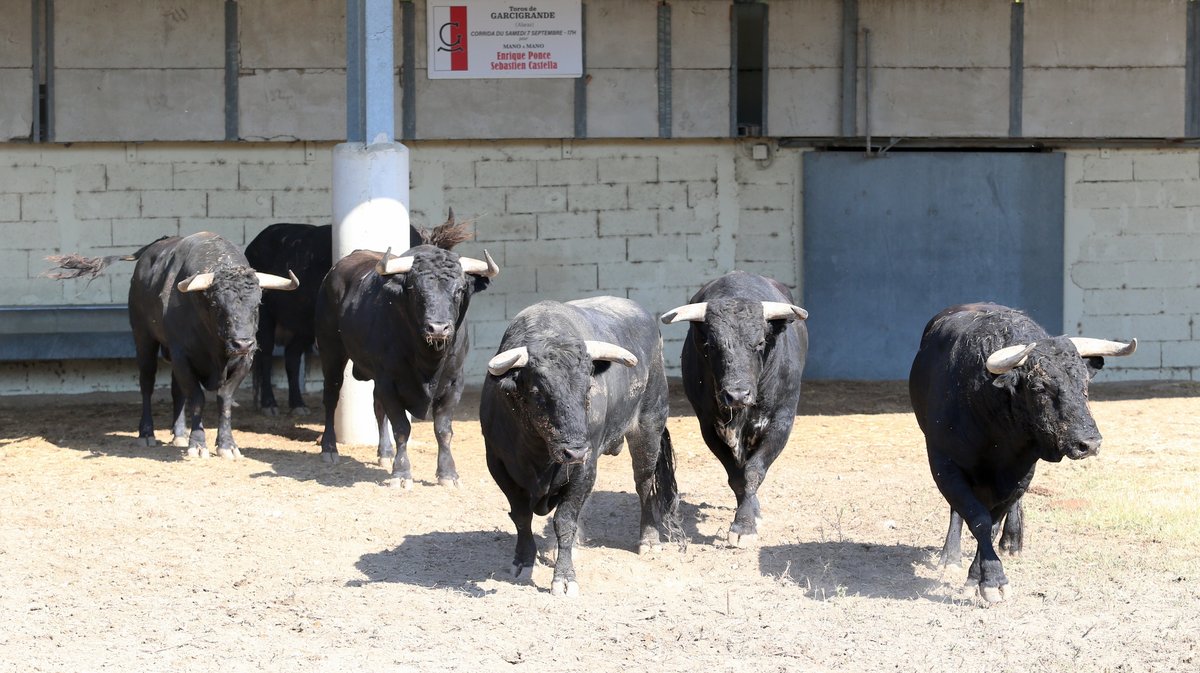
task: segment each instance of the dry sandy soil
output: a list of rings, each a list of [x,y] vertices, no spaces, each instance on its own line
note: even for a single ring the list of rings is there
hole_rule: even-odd
[[[532,584],[507,577],[515,539],[504,499],[486,471],[473,394],[459,408],[455,453],[464,486],[459,491],[434,485],[435,446],[430,423],[415,424],[412,457],[417,485],[410,493],[382,487],[387,473],[374,465],[374,447],[343,447],[343,462],[330,468],[317,458],[318,418],[263,418],[243,399],[233,421],[243,460],[184,459],[177,448],[133,448],[138,408],[134,397],[0,400],[0,671],[744,671],[1200,671],[1200,544],[1196,536],[1200,483],[1200,388],[1195,384],[1097,384],[1092,405],[1106,442],[1098,458],[1042,466],[1027,501],[1026,555],[1004,562],[1012,585],[1007,602],[989,608],[961,591],[966,569],[933,566],[949,512],[933,485],[903,385],[818,383],[809,385],[790,443],[761,492],[765,520],[757,548],[730,548],[724,542],[734,500],[681,399],[669,426],[675,441],[688,545],[643,558],[636,554],[636,504],[628,455],[602,458],[598,485],[583,519],[586,544],[577,557],[581,597],[550,596],[552,548],[543,532]],[[161,440],[168,411],[165,397],[155,405]]]

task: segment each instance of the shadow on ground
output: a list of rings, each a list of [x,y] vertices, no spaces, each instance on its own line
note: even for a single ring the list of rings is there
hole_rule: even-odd
[[[847,596],[900,599],[925,598],[941,602],[945,599],[931,594],[945,586],[941,581],[920,576],[915,572],[917,567],[928,567],[932,549],[902,545],[883,545],[846,541],[842,542],[815,542],[763,547],[759,551],[760,570],[763,574],[792,582],[804,589],[807,596],[817,600]]]

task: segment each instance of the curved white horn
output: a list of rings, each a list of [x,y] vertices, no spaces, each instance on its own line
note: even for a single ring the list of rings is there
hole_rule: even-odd
[[[999,375],[1007,372],[1023,364],[1031,351],[1036,347],[1036,342],[1026,345],[1018,345],[1002,348],[992,353],[986,360],[986,366],[989,372]]]
[[[486,261],[482,261],[474,258],[464,257],[459,257],[459,262],[464,272],[468,274],[478,275],[490,278],[495,277],[499,272],[499,268],[485,248],[484,253]]]
[[[411,270],[413,263],[413,257],[409,256],[396,257],[391,254],[391,248],[389,247],[375,267],[376,272],[380,275],[391,275],[401,273],[406,273]]]
[[[783,302],[778,302],[762,301],[765,320],[774,320],[788,318],[797,318],[801,320],[806,320],[808,316],[808,312],[804,309],[798,306]]]
[[[290,278],[285,278],[276,275],[263,273],[256,273],[260,287],[265,290],[279,290],[288,291],[297,289],[299,286],[299,281],[295,274],[289,268],[288,273]]]
[[[1129,343],[1084,337],[1069,337],[1075,345],[1081,357],[1110,356],[1127,356],[1135,352],[1137,347],[1137,339],[1132,339]]]
[[[707,302],[702,302],[677,307],[663,314],[660,320],[665,324],[673,324],[682,321],[695,321],[699,322],[704,320],[707,308]]]
[[[215,275],[212,273],[198,273],[178,283],[177,287],[180,292],[192,292],[201,291],[207,289],[212,285]]]
[[[487,366],[490,373],[495,376],[501,376],[511,369],[523,367],[528,361],[528,351],[526,347],[517,347],[499,353],[489,360]]]
[[[637,357],[629,351],[612,343],[600,341],[585,340],[584,344],[589,356],[593,360],[601,360],[617,362],[632,368],[638,363]]]

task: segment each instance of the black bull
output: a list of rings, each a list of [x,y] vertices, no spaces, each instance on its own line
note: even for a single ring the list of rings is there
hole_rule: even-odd
[[[231,409],[235,390],[249,370],[257,347],[258,308],[264,289],[295,290],[299,280],[254,272],[239,248],[212,232],[202,232],[183,237],[164,237],[125,257],[99,258],[74,266],[76,273],[98,274],[109,262],[119,259],[137,262],[132,275],[128,300],[129,317],[135,344],[142,404],[138,442],[148,446],[156,445],[151,412],[151,402],[160,352],[170,362],[172,374],[173,445],[188,448],[189,456],[209,456],[202,421],[206,390],[216,390],[220,407],[216,445],[222,457],[241,456],[231,432]],[[77,264],[82,258],[70,256]]]
[[[529,578],[536,554],[531,515],[547,515],[553,509],[558,551],[551,592],[574,596],[578,591],[572,557],[580,512],[595,483],[599,455],[617,455],[624,440],[629,446],[641,509],[639,554],[659,545],[661,528],[674,540],[683,540],[678,521],[678,502],[672,447],[665,423],[669,414],[667,388],[660,335],[653,317],[634,302],[622,298],[599,297],[564,303],[544,301],[522,310],[507,328],[482,389],[480,419],[489,471],[507,498],[517,535],[512,571],[518,578]]]
[[[738,505],[728,536],[729,542],[738,546],[755,541],[760,510],[757,492],[769,468],[785,447],[795,418],[801,392],[801,378],[808,348],[807,311],[793,304],[788,289],[772,279],[743,272],[733,272],[708,283],[693,296],[690,304],[669,311],[661,317],[665,324],[689,321],[689,330],[682,349],[681,364],[684,389],[698,419],[704,441],[724,467]]]
[[[968,577],[988,602],[1003,601],[1002,589],[1008,582],[992,541],[997,522],[1016,505],[1030,484],[1038,459],[1057,462],[1066,457],[1077,459],[1097,453],[1102,439],[1087,404],[1087,384],[1107,356],[1129,355],[1136,347],[1136,340],[1128,344],[1080,337],[1052,337],[1026,314],[997,304],[969,304],[946,308],[927,324],[910,374],[909,389],[915,416],[926,438],[928,459],[935,483],[952,508],[967,523],[979,546]],[[950,539],[943,550],[952,551]],[[952,515],[951,533],[957,527]]]
[[[406,444],[412,427],[405,412],[424,419],[432,406],[435,432],[439,446],[437,476],[440,484],[457,485],[459,479],[451,452],[451,413],[463,390],[462,368],[469,346],[465,320],[471,296],[485,289],[500,269],[485,251],[486,261],[471,259],[434,245],[420,245],[399,256],[359,249],[338,261],[326,276],[317,298],[316,331],[324,378],[325,429],[321,442],[322,458],[330,463],[338,460],[334,417],[348,359],[353,360],[353,376],[359,380],[374,380],[375,415],[380,429],[378,456],[382,466],[390,463],[394,485],[410,489],[413,482]],[[395,437],[395,447],[386,429],[389,418]]]

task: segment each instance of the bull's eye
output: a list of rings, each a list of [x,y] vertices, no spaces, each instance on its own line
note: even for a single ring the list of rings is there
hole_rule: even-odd
[[[757,352],[762,352],[765,348],[766,342],[764,338],[754,345]]]

